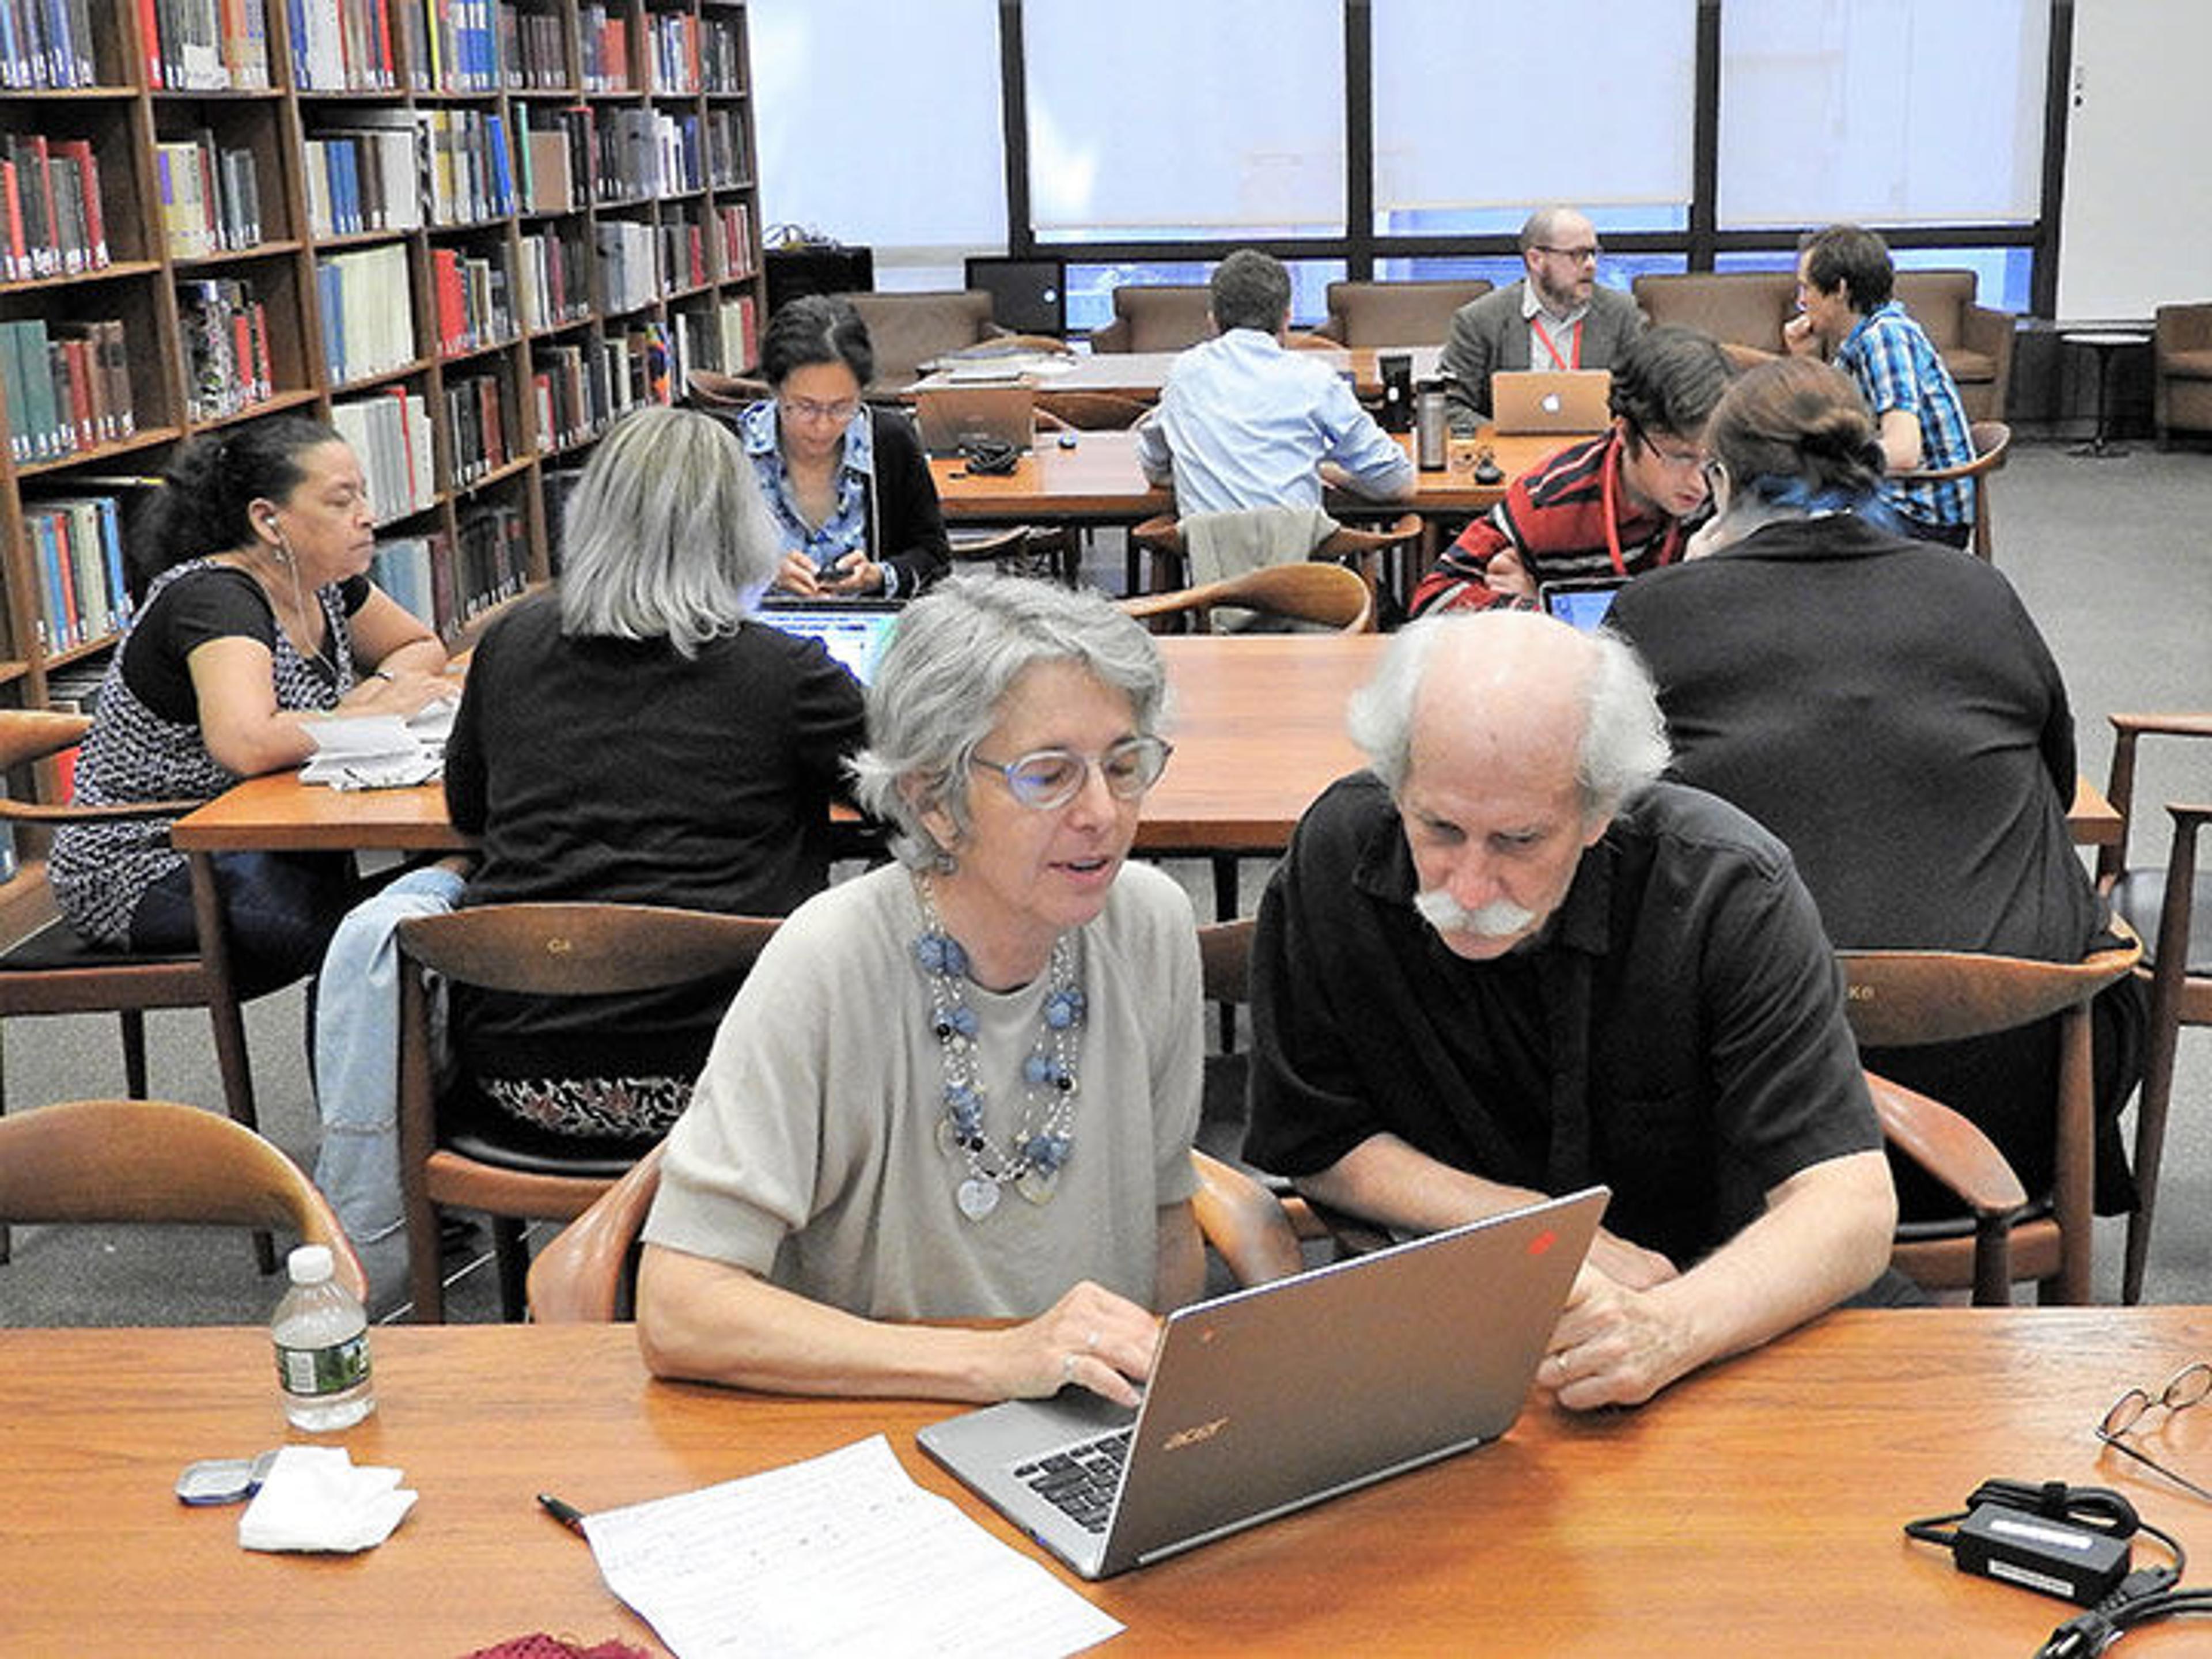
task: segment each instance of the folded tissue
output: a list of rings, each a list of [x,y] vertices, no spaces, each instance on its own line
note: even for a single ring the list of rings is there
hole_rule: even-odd
[[[289,1443],[280,1449],[258,1493],[240,1517],[240,1545],[248,1550],[354,1553],[375,1547],[388,1536],[416,1502],[417,1492],[399,1486],[400,1469],[370,1466],[356,1468],[344,1448]]]

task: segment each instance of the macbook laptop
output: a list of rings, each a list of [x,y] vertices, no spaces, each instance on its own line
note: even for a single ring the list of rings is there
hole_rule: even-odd
[[[1620,587],[1629,579],[1620,576],[1561,580],[1539,584],[1540,602],[1545,613],[1586,631],[1595,630],[1603,623]]]
[[[1086,1579],[1111,1576],[1498,1437],[1515,1421],[1609,1194],[1598,1187],[1181,1310],[1164,1321],[1142,1403],[1134,1413],[1072,1386],[1050,1400],[1014,1401],[963,1414],[918,1431],[921,1449]]]
[[[952,456],[978,438],[1006,444],[1019,453],[1032,448],[1035,416],[1033,388],[1018,380],[921,387],[915,392],[916,414],[925,453],[931,457]]]
[[[1604,430],[1612,419],[1609,404],[1610,374],[1602,369],[1498,371],[1492,376],[1492,407],[1494,428],[1499,435],[1593,434]]]
[[[897,625],[901,607],[895,600],[860,599],[815,601],[769,599],[756,613],[759,620],[788,633],[817,640],[865,686],[869,684]]]

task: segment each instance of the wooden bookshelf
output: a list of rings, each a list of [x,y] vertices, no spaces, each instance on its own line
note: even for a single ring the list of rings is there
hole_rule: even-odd
[[[39,513],[40,503],[113,495],[127,523],[134,496],[185,437],[291,409],[329,418],[333,404],[387,402],[417,413],[375,424],[386,463],[408,478],[427,412],[429,489],[379,504],[380,540],[422,544],[438,623],[456,637],[498,597],[550,574],[545,476],[576,466],[612,416],[638,400],[675,396],[690,368],[749,369],[765,307],[745,8],[741,0],[118,0],[85,6],[69,0],[47,13],[98,22],[0,66],[0,248],[27,267],[0,285],[0,703],[45,707],[50,673],[111,649],[118,634],[54,614],[98,570],[88,557],[58,572],[53,524],[103,524],[100,514]],[[623,260],[629,291],[612,294],[605,249]],[[29,225],[21,225],[30,175],[42,173]],[[80,612],[121,615],[108,594]],[[49,206],[49,184],[76,189]]]

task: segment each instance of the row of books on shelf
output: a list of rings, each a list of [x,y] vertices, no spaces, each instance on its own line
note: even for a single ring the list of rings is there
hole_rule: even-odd
[[[115,497],[103,495],[25,501],[22,521],[38,580],[40,609],[35,629],[40,650],[48,653],[65,651],[106,638],[125,626],[131,611],[122,560],[120,509]]]
[[[0,227],[4,227],[5,246],[0,252],[0,278],[15,281],[97,270],[111,263],[103,215],[100,168],[88,138],[52,137],[34,133],[9,133],[0,139]]]
[[[442,227],[471,224],[510,215],[515,210],[514,172],[505,118],[497,112],[458,108],[416,111],[415,118],[423,135],[429,222]]]
[[[406,245],[396,242],[318,257],[316,269],[326,379],[333,385],[343,385],[400,368],[418,361]]]
[[[453,356],[515,338],[517,331],[504,246],[477,252],[440,246],[430,250],[432,308],[435,342],[441,356]]]
[[[627,19],[619,12],[611,12],[605,4],[591,3],[579,7],[577,21],[585,90],[595,93],[626,92],[632,89]]]
[[[4,396],[12,461],[19,466],[54,460],[130,437],[137,430],[124,326],[120,320],[73,321],[31,318],[0,322],[0,396]]]
[[[520,592],[528,577],[526,531],[521,510],[507,503],[486,503],[464,513],[453,539],[440,532],[380,540],[371,569],[372,580],[448,641],[483,612]]]
[[[668,331],[657,322],[641,322],[623,333],[543,346],[533,353],[531,392],[538,449],[546,452],[567,448],[595,437],[629,409],[646,403],[668,404],[673,399],[676,356]]]
[[[258,90],[272,87],[265,24],[264,0],[135,0],[138,20],[138,38],[145,52],[144,73],[149,88],[174,90]],[[106,13],[116,0],[101,0],[100,10]]]
[[[442,388],[453,489],[463,490],[509,464],[515,455],[513,441],[516,434],[504,372],[496,369],[447,379]]]
[[[743,204],[711,205],[702,211],[689,204],[664,207],[660,219],[664,275],[678,287],[697,287],[709,281],[736,282],[752,276],[755,264],[750,236],[750,213]]]
[[[417,229],[422,225],[420,153],[416,131],[410,118],[398,125],[328,131],[308,137],[305,143],[305,171],[310,234],[317,238]]]
[[[250,282],[241,278],[219,278],[179,283],[177,295],[188,416],[197,422],[225,418],[270,400],[274,388],[267,312]]]
[[[592,310],[587,246],[580,224],[571,223],[520,237],[520,260],[517,274],[517,297],[523,328],[534,333],[589,317]]]
[[[91,0],[0,0],[0,86],[14,88],[63,88],[94,86],[98,83]]]
[[[388,522],[434,505],[437,491],[432,429],[427,401],[420,391],[393,385],[372,396],[333,403],[331,424],[347,440],[362,465],[373,511],[379,522]]]
[[[387,0],[285,0],[295,88],[303,91],[378,91],[392,89],[399,84]]]
[[[157,141],[153,152],[165,242],[172,258],[186,258],[256,246],[263,239],[258,166],[249,149],[221,146],[211,131],[204,129],[188,139]]]

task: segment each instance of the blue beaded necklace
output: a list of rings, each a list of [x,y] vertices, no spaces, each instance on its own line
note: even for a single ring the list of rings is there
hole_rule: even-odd
[[[1079,981],[1077,945],[1073,933],[1062,933],[1052,945],[1036,1040],[1022,1066],[1025,1103],[1009,1146],[995,1146],[983,1127],[987,1094],[981,1073],[976,1018],[965,997],[969,965],[966,951],[943,927],[927,877],[917,877],[915,886],[924,928],[913,945],[914,959],[930,992],[933,1030],[943,1054],[943,1115],[936,1129],[939,1149],[960,1160],[966,1173],[955,1188],[956,1202],[969,1221],[981,1223],[997,1208],[1003,1187],[1010,1184],[1033,1205],[1048,1203],[1075,1142],[1071,1129],[1079,1085],[1077,1066],[1087,1004]]]

